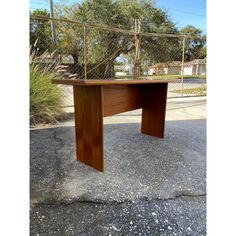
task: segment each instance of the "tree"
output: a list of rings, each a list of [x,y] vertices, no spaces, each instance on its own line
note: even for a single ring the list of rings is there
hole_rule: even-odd
[[[186,39],[185,48],[185,60],[190,61],[196,59],[202,59],[206,57],[206,35],[203,35],[201,30],[191,25],[188,25],[181,30],[181,33],[188,36],[190,36],[193,38],[188,38]]]
[[[165,11],[155,8],[151,0],[132,0],[128,1],[124,0],[84,0],[81,4],[77,3],[70,7],[59,4],[56,7],[55,17],[68,18],[83,23],[93,23],[107,25],[113,27],[118,27],[130,30],[134,30],[134,20],[139,17],[142,21],[142,31],[146,32],[167,33],[178,33],[178,30]],[[114,77],[114,61],[121,55],[128,55],[134,51],[134,39],[133,35],[113,31],[115,32],[99,29],[88,29],[87,34],[88,63],[93,64],[97,64],[105,62],[104,74],[104,78],[110,78]],[[141,57],[153,62],[164,61],[168,61],[170,58],[177,59],[182,56],[178,51],[181,46],[178,38],[143,37],[142,36],[141,42]],[[76,63],[82,63],[83,56],[82,52],[83,42],[83,37],[82,28],[75,25],[60,24],[56,31],[58,43],[57,46],[59,50],[70,53],[73,56]]]
[[[30,19],[30,44],[31,46],[35,44],[37,40],[37,50],[40,54],[48,49],[52,47],[51,34],[50,24],[49,20],[42,20],[34,19]],[[49,17],[50,15],[48,11],[47,10],[43,10],[37,9],[32,12],[31,15],[36,16],[45,16]]]

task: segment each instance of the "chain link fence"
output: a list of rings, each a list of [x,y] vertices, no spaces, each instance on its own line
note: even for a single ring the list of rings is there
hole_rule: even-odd
[[[141,32],[141,24],[138,19],[135,23],[133,31],[110,27],[102,25],[88,24],[84,24],[64,19],[53,19],[48,17],[36,16],[31,16],[30,23],[30,41],[35,43],[31,47],[35,49],[31,51],[31,58],[34,58],[34,63],[54,65],[54,69],[59,78],[66,79],[163,79],[167,78],[179,79],[181,83],[169,83],[168,97],[176,97],[189,96],[206,95],[206,61],[198,58],[188,62],[185,57],[185,53],[186,49],[185,44],[186,36],[182,35],[177,35],[150,33]],[[64,94],[65,106],[73,106],[73,92],[71,87],[63,86]],[[32,52],[37,53],[37,57],[32,57]],[[53,24],[54,31],[50,30]]]

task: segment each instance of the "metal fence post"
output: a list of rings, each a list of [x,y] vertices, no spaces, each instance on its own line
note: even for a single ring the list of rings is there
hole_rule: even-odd
[[[87,42],[86,27],[84,24],[83,31],[84,41],[83,39],[84,43],[83,47],[84,45],[84,78],[86,81],[87,77]]]
[[[185,50],[185,36],[183,37],[182,48],[182,58],[181,73],[181,95],[183,98],[183,84],[184,80],[183,82],[184,74],[184,64]]]

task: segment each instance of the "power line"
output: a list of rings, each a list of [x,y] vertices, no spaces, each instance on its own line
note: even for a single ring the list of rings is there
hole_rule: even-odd
[[[48,1],[41,1],[35,0],[31,0],[29,1],[34,3],[41,4],[48,4]]]
[[[30,9],[35,9],[33,10],[38,9],[46,9],[50,7],[48,6],[42,7],[34,6],[30,6]]]
[[[39,9],[48,9],[49,8],[49,4],[45,3],[47,2],[42,2],[30,1],[30,11],[36,10]]]
[[[191,12],[184,11],[175,9],[170,9],[169,7],[169,11],[170,10],[183,13],[188,14],[189,14],[202,17],[207,17],[204,15]]]
[[[35,10],[36,9],[49,9],[49,6],[31,6],[28,8],[33,9]]]
[[[175,9],[163,6],[158,6],[156,7],[162,8],[168,10],[175,11],[176,12],[180,12],[186,14],[188,14],[201,17],[207,17],[205,15],[192,12],[180,10],[179,9]]]
[[[49,4],[37,2],[31,1],[30,4],[37,5],[49,6],[47,5]]]

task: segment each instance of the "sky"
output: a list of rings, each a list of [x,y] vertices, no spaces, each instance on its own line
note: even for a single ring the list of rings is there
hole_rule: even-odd
[[[172,20],[179,28],[180,29],[185,26],[189,24],[201,29],[205,34],[206,32],[206,0],[155,0],[154,3],[156,7],[161,8],[165,10],[167,10],[168,14]],[[49,9],[49,3],[48,5],[49,0],[30,0],[30,10],[33,10],[38,8]],[[68,4],[68,5],[73,3],[76,2],[82,2],[82,0],[67,0],[63,2],[69,3]],[[62,0],[54,0],[53,3],[62,2]]]
[[[177,25],[180,28],[189,24],[201,29],[205,34],[206,32],[206,0],[158,0],[160,1],[155,1],[155,6],[167,10],[171,18]]]

